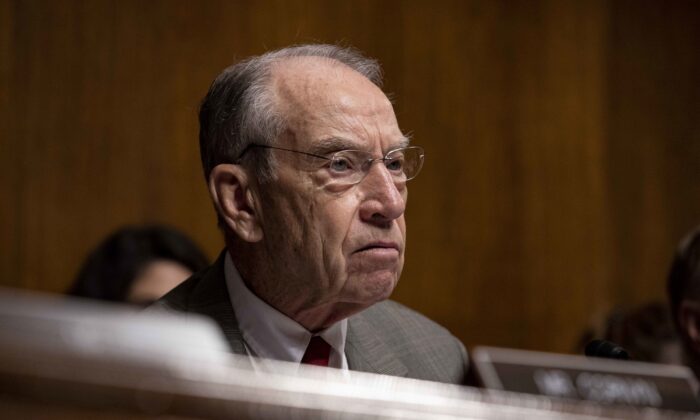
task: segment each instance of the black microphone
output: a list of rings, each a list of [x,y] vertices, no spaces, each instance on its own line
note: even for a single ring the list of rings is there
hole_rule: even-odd
[[[612,342],[603,340],[593,340],[586,345],[585,350],[585,356],[606,358],[622,360],[628,360],[629,356],[628,352],[620,346]]]

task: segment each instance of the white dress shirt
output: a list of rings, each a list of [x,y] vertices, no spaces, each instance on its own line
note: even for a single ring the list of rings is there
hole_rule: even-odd
[[[331,351],[328,366],[348,370],[348,365],[344,351],[347,332],[347,319],[338,322],[320,332],[313,334],[307,330],[301,325],[265,302],[253,293],[245,284],[227,252],[224,267],[226,283],[239,328],[241,331],[246,349],[251,356],[251,360],[254,366],[265,363],[264,359],[272,359],[300,363],[312,336],[317,335],[323,338],[331,347]]]

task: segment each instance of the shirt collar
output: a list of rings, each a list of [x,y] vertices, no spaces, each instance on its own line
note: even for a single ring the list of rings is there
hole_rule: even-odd
[[[344,354],[347,331],[347,319],[342,320],[316,334],[312,334],[301,325],[265,302],[253,293],[245,284],[234,264],[228,252],[226,252],[224,269],[226,282],[234,312],[247,348],[251,355],[262,358],[279,360],[300,363],[310,340],[313,335],[320,335],[332,348],[329,366],[347,369],[347,362]]]

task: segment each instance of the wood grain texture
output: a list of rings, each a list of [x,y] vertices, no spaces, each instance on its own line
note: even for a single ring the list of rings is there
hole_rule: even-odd
[[[173,225],[188,233],[214,258],[222,244],[199,166],[196,116],[198,104],[215,75],[237,59],[297,42],[338,42],[349,44],[380,60],[386,73],[386,90],[394,96],[399,122],[428,153],[423,173],[410,185],[408,260],[395,298],[447,326],[468,345],[483,344],[568,352],[590,318],[614,305],[629,306],[663,296],[664,278],[675,242],[700,219],[700,8],[698,2],[612,1],[314,1],[54,1],[0,0],[0,221],[0,285],[59,292],[69,285],[87,251],[112,230],[126,223],[158,222]]]

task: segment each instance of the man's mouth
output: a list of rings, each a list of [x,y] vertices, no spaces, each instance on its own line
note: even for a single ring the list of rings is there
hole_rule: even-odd
[[[363,246],[357,249],[354,253],[370,252],[383,253],[388,253],[399,252],[399,248],[398,244],[394,242],[384,241],[379,241],[377,242],[373,242]]]

